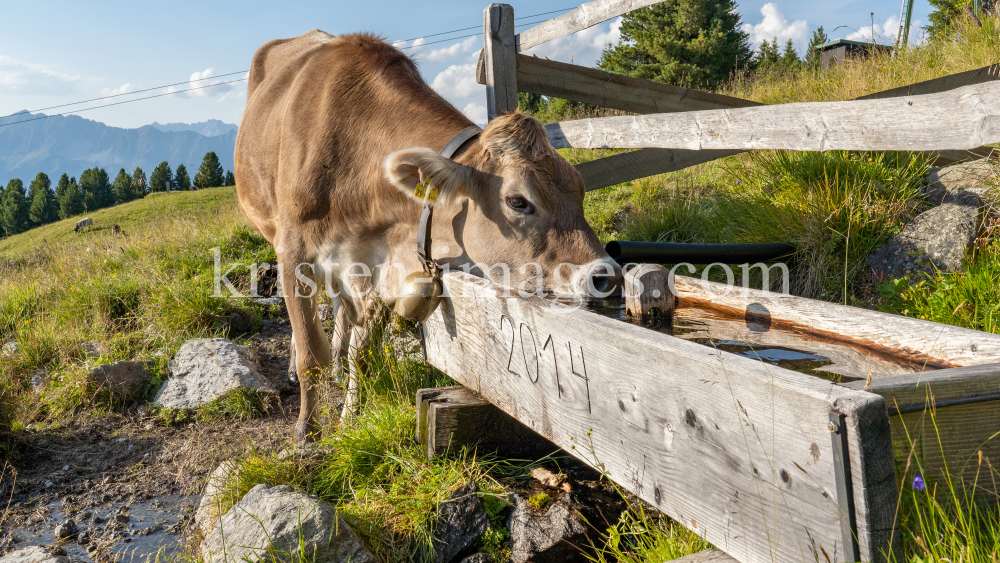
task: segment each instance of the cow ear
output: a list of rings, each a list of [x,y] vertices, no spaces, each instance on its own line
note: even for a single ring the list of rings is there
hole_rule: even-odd
[[[472,169],[454,162],[427,148],[419,147],[397,151],[387,156],[384,162],[384,170],[386,179],[400,190],[415,200],[422,202],[426,199],[430,202],[446,205],[459,198],[469,195],[469,188],[473,179]]]

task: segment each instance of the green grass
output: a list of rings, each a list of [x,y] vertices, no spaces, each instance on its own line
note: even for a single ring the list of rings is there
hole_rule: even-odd
[[[236,332],[259,330],[264,310],[247,299],[213,296],[213,248],[219,248],[223,261],[273,263],[277,260],[269,243],[248,226],[236,207],[234,188],[216,189],[156,195],[94,213],[95,229],[81,234],[72,232],[73,220],[62,221],[0,241],[0,274],[5,282],[0,288],[0,343],[14,342],[18,352],[0,362],[0,432],[88,412],[99,413],[128,406],[90,388],[85,378],[96,364],[124,360],[153,361],[154,382],[165,377],[164,357],[169,357],[185,341],[194,337],[239,336]],[[40,397],[34,395],[27,383],[42,369],[49,375],[49,385]],[[248,265],[229,275],[242,290],[249,288]],[[99,343],[101,351],[95,358],[87,355],[85,343]],[[119,224],[126,233],[113,235],[110,225]],[[231,330],[238,320],[239,331]]]
[[[883,308],[888,311],[936,322],[1000,334],[1000,240],[995,240],[985,248],[978,250],[974,257],[965,261],[963,271],[914,280],[903,278],[883,284],[879,288],[888,301]]]
[[[781,103],[848,100],[865,95],[998,63],[997,54],[1000,50],[1000,20],[996,17],[982,17],[983,27],[978,27],[963,16],[956,20],[952,30],[941,39],[910,47],[904,52],[878,52],[867,58],[846,59],[843,64],[824,71],[804,67],[794,70],[742,75],[720,93],[769,104]]]

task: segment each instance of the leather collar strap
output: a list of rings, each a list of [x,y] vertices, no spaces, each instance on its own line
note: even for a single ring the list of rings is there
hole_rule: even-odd
[[[431,252],[431,234],[433,207],[429,201],[425,200],[421,213],[417,237],[417,253],[421,260],[425,271],[430,274],[434,268]],[[468,143],[477,137],[483,130],[477,126],[473,125],[464,129],[449,140],[440,152],[442,156],[449,159]]]

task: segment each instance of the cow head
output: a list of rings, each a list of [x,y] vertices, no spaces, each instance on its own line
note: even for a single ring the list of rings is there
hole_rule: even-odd
[[[534,117],[514,112],[489,122],[476,143],[454,162],[427,148],[406,149],[390,154],[383,162],[387,179],[401,191],[420,201],[414,193],[418,183],[428,182],[438,190],[437,209],[454,214],[455,237],[470,260],[492,280],[525,290],[605,297],[620,287],[621,269],[607,254],[585,219],[583,210],[584,184],[581,176],[548,142],[545,129]]]

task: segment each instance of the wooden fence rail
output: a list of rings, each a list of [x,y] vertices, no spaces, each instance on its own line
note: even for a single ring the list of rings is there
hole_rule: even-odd
[[[1000,142],[1000,82],[993,81],[934,94],[857,101],[798,103],[706,111],[582,119],[547,125],[549,140],[555,148],[667,148],[697,150],[710,149],[776,149],[818,151],[835,150],[906,150],[929,151],[948,149],[974,149],[983,145]]]
[[[507,78],[510,89],[560,97],[641,114],[699,110],[758,105],[754,102],[690,89],[668,86],[578,66],[522,56],[517,57],[516,76]],[[675,147],[668,151],[648,148],[626,154],[620,154],[578,165],[588,191],[647,176],[674,171],[734,154],[730,151],[694,151]],[[514,37],[514,51],[519,52],[653,3],[646,0],[623,1],[619,0],[598,0],[584,5],[572,12],[538,25]],[[997,80],[1000,76],[1000,64],[986,67],[863,96],[860,100],[936,93],[959,87]],[[962,150],[951,147],[932,151],[935,164],[943,165],[962,160],[990,156],[992,148],[979,146]],[[480,83],[486,84],[484,49],[477,67],[477,78]],[[512,94],[501,104],[507,112],[516,107],[516,94]],[[488,113],[496,108],[495,104],[487,103]]]

